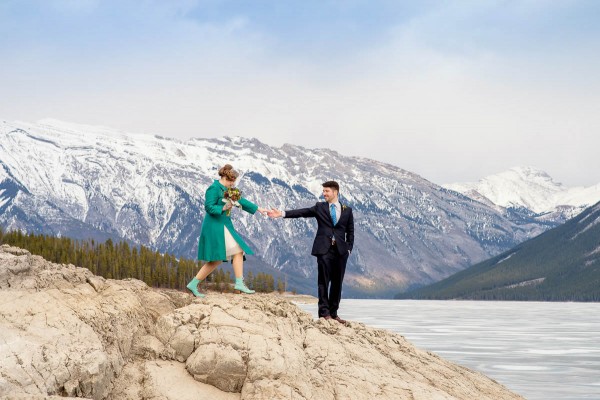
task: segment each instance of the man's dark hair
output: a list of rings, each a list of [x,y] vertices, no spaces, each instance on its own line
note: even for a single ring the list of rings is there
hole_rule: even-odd
[[[322,184],[323,187],[331,188],[336,190],[339,194],[339,184],[335,181],[327,181]]]

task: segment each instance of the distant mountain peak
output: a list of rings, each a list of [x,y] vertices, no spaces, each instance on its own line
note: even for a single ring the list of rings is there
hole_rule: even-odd
[[[567,211],[567,219],[573,216],[587,206],[591,205],[600,200],[600,186],[588,188],[570,188],[554,180],[547,172],[532,166],[522,166],[511,168],[505,171],[485,177],[476,182],[457,183],[442,185],[446,188],[458,192],[482,202],[482,197],[492,203],[505,208],[524,208],[538,214],[552,213],[557,211],[560,206],[570,206],[572,211]]]
[[[532,166],[521,166],[511,168],[507,171],[496,174],[496,176],[503,176],[509,179],[515,175],[521,180],[549,188],[552,188],[558,190],[566,189],[562,183],[556,182],[554,180],[547,172]],[[493,175],[487,178],[493,177]]]

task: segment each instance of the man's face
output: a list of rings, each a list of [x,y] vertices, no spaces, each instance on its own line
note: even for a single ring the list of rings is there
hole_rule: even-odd
[[[337,191],[334,189],[328,187],[324,187],[323,190],[323,196],[327,202],[329,202],[337,197]]]

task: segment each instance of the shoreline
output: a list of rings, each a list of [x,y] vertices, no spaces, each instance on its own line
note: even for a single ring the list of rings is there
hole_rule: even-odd
[[[317,304],[319,299],[311,295],[302,294],[298,294],[284,293],[280,294],[276,292],[272,293],[278,297],[280,297],[289,301],[294,304]]]

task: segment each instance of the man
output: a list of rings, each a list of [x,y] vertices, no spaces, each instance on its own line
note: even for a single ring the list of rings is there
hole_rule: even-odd
[[[346,323],[337,314],[341,298],[342,286],[347,260],[353,249],[354,237],[354,226],[352,208],[341,204],[338,199],[339,191],[339,184],[334,181],[323,182],[323,196],[327,202],[317,202],[313,207],[301,209],[281,211],[274,208],[267,214],[273,218],[304,218],[315,217],[318,223],[318,227],[311,254],[317,258],[318,268],[318,312],[320,318],[333,319],[341,323]]]

